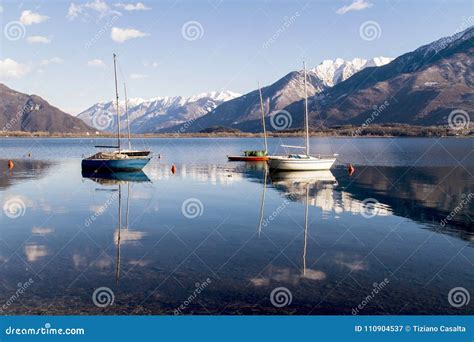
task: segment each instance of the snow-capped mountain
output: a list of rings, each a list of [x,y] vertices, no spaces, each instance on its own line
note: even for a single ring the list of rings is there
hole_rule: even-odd
[[[346,61],[340,58],[333,60],[325,60],[313,69],[309,70],[309,74],[314,73],[327,87],[331,87],[340,82],[348,78],[357,72],[367,67],[378,66],[384,65],[390,63],[394,58],[382,57],[376,57],[370,60],[359,58],[355,58],[351,61]]]
[[[433,125],[456,126],[463,122],[468,128],[473,119],[474,105],[474,63],[472,63],[474,51],[472,40],[474,36],[474,25],[463,31],[422,46],[413,51],[405,53],[386,65],[371,69],[362,70],[346,80],[328,89],[316,97],[310,98],[308,106],[310,123],[315,126],[323,124],[327,127],[333,125],[360,125],[372,122],[376,124],[391,123],[400,123],[414,125]],[[303,127],[304,101],[298,101],[283,109],[292,114],[294,128]]]
[[[198,118],[212,110],[224,102],[240,96],[241,95],[230,91],[213,92],[187,97],[180,96],[170,97],[158,97],[147,100],[140,98],[130,98],[128,101],[128,111],[131,131],[134,133],[146,133],[151,132],[190,120]],[[77,116],[89,125],[99,130],[103,130],[112,132],[116,130],[116,111],[114,101],[108,102],[100,102],[94,105],[82,112]],[[119,108],[121,120],[121,126],[126,129],[127,126],[124,101],[119,101]]]
[[[261,119],[258,89],[222,104],[194,122],[192,125],[170,126],[161,130],[163,132],[174,132],[178,131],[195,132],[212,126],[236,127],[247,131],[246,123]],[[348,61],[338,58],[334,60],[326,60],[308,71],[308,97],[322,92],[347,79],[356,73],[370,66],[382,66],[393,60],[387,57],[376,57],[369,60],[358,58]],[[304,96],[303,70],[291,72],[274,83],[262,89],[263,104],[267,116],[274,114],[292,103],[300,101]]]

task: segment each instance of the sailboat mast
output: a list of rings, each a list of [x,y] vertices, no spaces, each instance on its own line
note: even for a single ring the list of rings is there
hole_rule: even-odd
[[[118,89],[117,80],[116,61],[116,55],[115,53],[113,54],[114,68],[115,85],[116,99],[116,103],[117,121],[117,125],[118,129],[117,133],[118,151],[120,152],[121,147],[120,144],[120,123],[119,106],[119,102]]]
[[[124,90],[125,106],[126,116],[128,132],[128,149],[131,150],[131,137],[130,126],[128,108],[128,101],[127,94],[126,85],[124,82]]]
[[[262,93],[259,82],[258,84],[260,101],[260,106],[262,117],[262,122],[264,137],[264,141],[265,151],[267,155],[268,153],[267,136],[266,131],[265,118],[263,102]]]
[[[306,191],[305,210],[305,218],[304,237],[303,257],[303,275],[306,275],[306,263],[307,245],[308,225],[308,219],[309,191],[309,184],[307,184],[306,187]]]
[[[307,89],[307,81],[306,68],[306,64],[307,63],[303,62],[304,68],[304,91],[305,119],[306,139],[306,154],[308,157],[310,152],[309,147],[309,127],[308,112],[308,108]]]
[[[266,164],[265,163],[264,170],[264,175],[263,190],[260,208],[260,219],[259,223],[258,232],[259,238],[261,233],[262,228],[264,211],[265,196],[267,184],[267,176],[268,172]]]
[[[118,187],[118,221],[117,242],[117,247],[116,262],[116,266],[115,275],[116,283],[118,283],[120,276],[120,269],[121,267],[120,263],[121,259],[120,256],[121,236],[121,228],[122,224],[121,217],[122,219],[121,212],[121,184],[119,184]]]

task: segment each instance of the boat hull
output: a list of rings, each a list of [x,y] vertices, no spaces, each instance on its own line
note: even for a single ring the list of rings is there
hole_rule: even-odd
[[[82,169],[87,170],[100,170],[105,172],[108,171],[138,171],[143,169],[147,165],[151,158],[129,158],[125,159],[116,159],[112,160],[102,159],[82,159]]]
[[[228,156],[228,160],[231,161],[239,161],[252,162],[267,161],[269,160],[269,156]]]
[[[152,151],[140,150],[121,150],[120,153],[123,154],[124,154],[130,157],[147,157],[151,152]]]
[[[270,169],[292,171],[311,171],[330,170],[330,169],[336,160],[336,158],[320,158],[298,159],[294,159],[283,157],[269,157],[269,165]]]

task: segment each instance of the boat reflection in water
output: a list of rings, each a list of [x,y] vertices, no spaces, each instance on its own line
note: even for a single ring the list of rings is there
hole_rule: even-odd
[[[301,271],[296,273],[289,268],[269,267],[256,278],[251,278],[250,281],[254,286],[267,286],[273,281],[280,281],[284,280],[292,282],[296,284],[301,280],[305,279],[315,281],[321,281],[325,280],[327,276],[325,272],[314,268],[314,262],[312,269],[307,266],[309,224],[310,189],[319,188],[323,188],[328,185],[332,185],[337,184],[336,179],[330,170],[322,171],[298,171],[292,172],[284,171],[278,171],[268,172],[268,168],[264,168],[264,176],[262,198],[260,210],[260,218],[258,227],[259,237],[262,230],[262,225],[264,213],[264,204],[267,185],[267,178],[269,178],[273,187],[287,194],[292,201],[304,202],[305,207],[303,220],[304,222],[304,233],[301,257],[302,261]],[[312,220],[311,223],[313,229],[317,228],[317,221]],[[312,250],[312,255],[317,255]]]
[[[280,185],[284,186],[298,184],[304,185],[331,184],[337,184],[336,178],[331,171],[327,170],[320,171],[294,171],[296,172],[286,171],[272,172],[271,175],[272,184],[276,185],[276,186]]]
[[[151,182],[147,175],[143,171],[131,172],[104,172],[88,170],[82,169],[82,177],[90,179],[100,184],[105,185],[120,185],[121,183],[138,182]]]
[[[308,227],[310,195],[310,188],[319,187],[323,187],[329,184],[332,185],[337,185],[336,177],[328,170],[324,170],[322,171],[308,171],[286,172],[274,172],[271,176],[272,183],[275,187],[279,187],[297,190],[298,194],[304,196],[305,211],[304,212],[304,238],[302,258],[303,260],[303,267],[301,277],[314,280],[324,280],[326,276],[325,272],[307,268]]]
[[[117,218],[117,227],[114,234],[114,243],[116,247],[116,256],[115,279],[116,283],[119,283],[121,268],[121,246],[122,242],[127,241],[139,240],[143,236],[143,232],[137,231],[133,231],[129,229],[129,218],[131,189],[131,183],[136,183],[151,182],[147,175],[143,171],[133,172],[115,172],[111,173],[89,172],[83,170],[82,174],[83,178],[87,178],[101,185],[114,187],[113,189],[103,188],[95,189],[98,191],[112,191],[117,192],[118,201]],[[122,186],[126,186],[125,222],[123,222],[122,203],[123,196],[122,191]]]

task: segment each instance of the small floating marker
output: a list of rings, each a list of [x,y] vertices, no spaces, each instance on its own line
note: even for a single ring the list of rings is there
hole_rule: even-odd
[[[32,154],[30,153],[32,152],[28,153],[28,157],[30,157],[31,159]]]
[[[348,172],[349,176],[352,176],[355,171],[355,169],[353,165],[352,164],[348,164]]]
[[[177,170],[176,166],[173,164],[171,168],[172,175],[173,174],[175,174]]]
[[[11,160],[9,160],[8,163],[8,167],[10,170],[14,168],[14,162]]]

